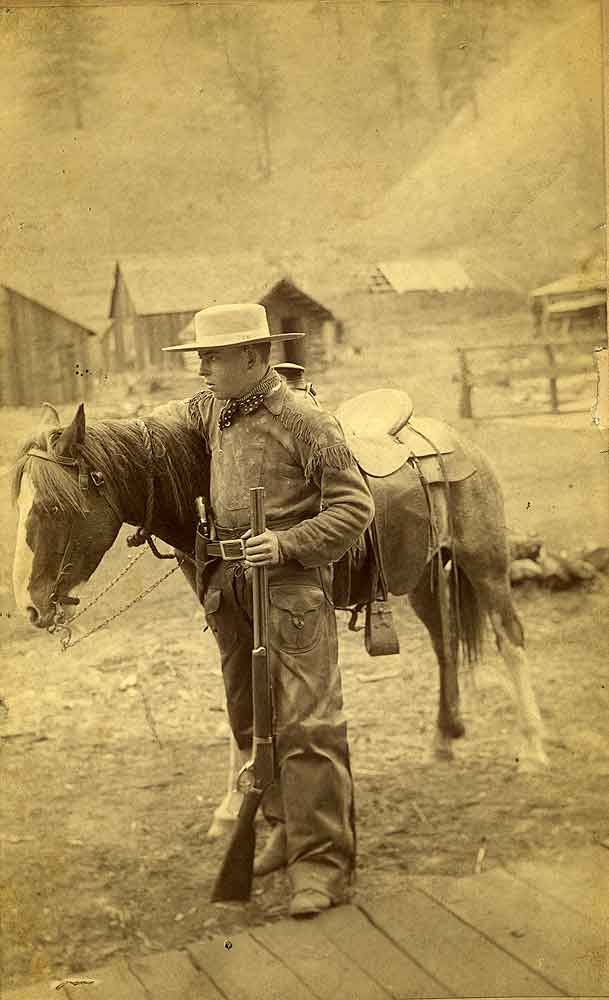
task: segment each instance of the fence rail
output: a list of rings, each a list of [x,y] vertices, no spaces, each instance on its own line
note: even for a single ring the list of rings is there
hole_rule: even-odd
[[[475,390],[494,388],[500,391],[510,389],[514,383],[539,380],[547,381],[548,389],[545,409],[524,410],[515,407],[508,413],[493,413],[486,416],[527,416],[545,413],[562,413],[559,392],[559,381],[567,377],[590,375],[594,370],[593,351],[598,345],[598,338],[582,341],[483,345],[457,349],[459,372],[455,378],[460,384],[460,416],[467,419],[474,419],[473,400]],[[492,356],[492,367],[484,367],[484,353]],[[590,406],[583,406],[578,409],[569,408],[569,412],[586,412]],[[558,356],[564,352],[568,355],[563,358]]]

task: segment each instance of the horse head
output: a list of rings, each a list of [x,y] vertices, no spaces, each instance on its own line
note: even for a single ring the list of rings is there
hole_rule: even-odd
[[[86,423],[84,405],[79,406],[71,423],[62,428],[55,408],[45,402],[38,431],[24,446],[15,467],[14,495],[18,512],[18,528],[13,571],[14,590],[17,605],[35,627],[46,628],[54,622],[58,613],[78,603],[71,595],[73,588],[88,580],[117,536],[122,518],[104,486],[102,474],[90,463],[86,447]]]

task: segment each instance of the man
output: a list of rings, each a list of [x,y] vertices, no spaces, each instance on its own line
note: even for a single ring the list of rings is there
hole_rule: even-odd
[[[165,350],[197,351],[207,386],[188,403],[190,418],[205,439],[211,455],[210,498],[215,528],[220,539],[244,537],[244,559],[240,562],[219,560],[206,575],[202,595],[206,617],[219,645],[231,727],[240,750],[250,750],[252,738],[251,655],[252,643],[250,567],[267,565],[269,581],[270,662],[273,684],[278,780],[266,793],[262,809],[275,828],[254,872],[260,875],[286,864],[291,888],[290,914],[295,917],[312,915],[344,901],[354,863],[353,793],[339,670],[335,615],[332,600],[332,565],[356,542],[373,517],[373,502],[335,419],[289,387],[269,365],[271,338],[265,310],[258,304],[209,307],[195,315],[195,341]],[[261,485],[265,488],[266,531],[252,538],[249,529],[249,489]],[[303,334],[283,334],[276,339],[290,339]]]

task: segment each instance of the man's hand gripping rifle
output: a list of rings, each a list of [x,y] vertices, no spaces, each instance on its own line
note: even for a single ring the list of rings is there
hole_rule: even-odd
[[[266,566],[254,566],[252,570],[253,602],[253,648],[251,661],[253,708],[253,757],[239,772],[237,786],[244,794],[235,830],[213,890],[212,901],[243,901],[249,899],[251,893],[255,847],[255,818],[265,790],[272,784],[274,777],[274,756],[271,682],[268,653],[269,644],[268,629],[268,572]],[[264,487],[250,489],[250,516],[252,537],[265,531]]]

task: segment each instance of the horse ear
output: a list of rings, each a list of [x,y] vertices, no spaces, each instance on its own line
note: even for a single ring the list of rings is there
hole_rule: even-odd
[[[74,447],[84,443],[86,428],[85,410],[84,403],[80,403],[72,421],[62,432],[54,446],[54,450],[57,455],[64,456],[72,455]]]
[[[48,402],[43,402],[40,416],[39,427],[40,430],[49,430],[58,427],[60,423],[60,420],[58,412],[52,404]]]

